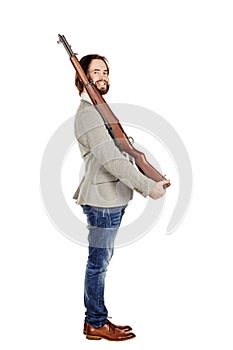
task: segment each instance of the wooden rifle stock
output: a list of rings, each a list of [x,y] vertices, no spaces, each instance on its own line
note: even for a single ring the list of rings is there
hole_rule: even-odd
[[[157,182],[164,180],[166,180],[166,178],[148,162],[143,152],[141,152],[134,148],[128,137],[124,131],[118,119],[114,114],[96,87],[93,83],[89,81],[80,64],[76,56],[73,52],[64,35],[58,34],[59,39],[58,43],[62,43],[64,46],[70,57],[71,62],[75,69],[77,73],[80,80],[84,86],[93,104],[98,111],[102,117],[109,131],[117,145],[122,151],[124,151],[133,157],[138,168],[144,175],[152,179]],[[164,188],[170,186],[170,183],[164,184]]]

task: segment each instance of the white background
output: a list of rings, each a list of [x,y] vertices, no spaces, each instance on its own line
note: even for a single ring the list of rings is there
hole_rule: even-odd
[[[163,350],[221,349],[232,350],[233,295],[232,272],[233,261],[232,252],[232,128],[230,124],[233,110],[232,103],[233,60],[232,47],[232,13],[230,1],[121,1],[23,1],[6,1],[1,10],[1,193],[1,241],[0,245],[1,287],[1,328],[0,347],[5,350],[20,348],[25,349],[107,349],[119,346],[123,349],[152,348]],[[172,124],[184,142],[192,161],[194,180],[192,202],[184,221],[171,236],[164,235],[170,212],[166,211],[156,227],[142,239],[133,244],[117,249],[108,272],[106,290],[106,301],[113,322],[132,325],[137,336],[134,340],[117,345],[106,341],[88,341],[82,334],[84,312],[83,301],[83,284],[87,253],[86,248],[72,242],[57,231],[46,214],[40,195],[40,164],[45,147],[55,130],[75,113],[79,100],[74,84],[74,73],[65,50],[56,43],[58,33],[64,34],[80,57],[85,54],[96,52],[109,58],[111,72],[110,101],[137,104],[155,111]],[[145,199],[141,198],[140,205],[144,206]]]

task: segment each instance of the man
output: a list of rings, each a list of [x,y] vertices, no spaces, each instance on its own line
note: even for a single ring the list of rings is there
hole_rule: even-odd
[[[90,99],[77,75],[75,81],[81,97],[81,101],[75,119],[75,133],[82,156],[85,162],[85,174],[74,197],[82,208],[87,217],[89,233],[88,237],[89,247],[89,254],[86,268],[84,301],[86,309],[86,315],[84,325],[84,333],[87,339],[103,339],[118,341],[131,339],[135,337],[131,327],[112,324],[108,319],[108,312],[104,302],[104,284],[107,267],[114,251],[114,241],[127,205],[132,198],[134,189],[145,197],[149,196],[154,199],[162,197],[165,193],[163,185],[170,182],[166,180],[157,183],[143,175],[132,163],[129,157],[121,152],[115,144],[101,116],[92,104]],[[93,82],[101,94],[106,94],[109,89],[109,67],[105,57],[97,55],[86,55],[79,61],[89,80]]]

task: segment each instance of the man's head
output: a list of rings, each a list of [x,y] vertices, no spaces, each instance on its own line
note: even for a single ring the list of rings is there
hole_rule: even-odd
[[[91,54],[85,56],[81,58],[80,63],[89,81],[92,81],[96,86],[99,91],[102,95],[107,93],[109,89],[109,69],[107,59],[103,56],[102,56],[95,54]],[[77,74],[76,72],[75,83],[75,84],[79,91],[79,95],[81,95],[84,89],[82,82],[79,79]]]

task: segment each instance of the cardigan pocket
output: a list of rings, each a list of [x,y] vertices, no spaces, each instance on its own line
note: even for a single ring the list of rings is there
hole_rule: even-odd
[[[93,177],[92,182],[94,184],[98,184],[110,182],[115,182],[119,181],[115,176],[105,170],[106,169],[101,168]]]

